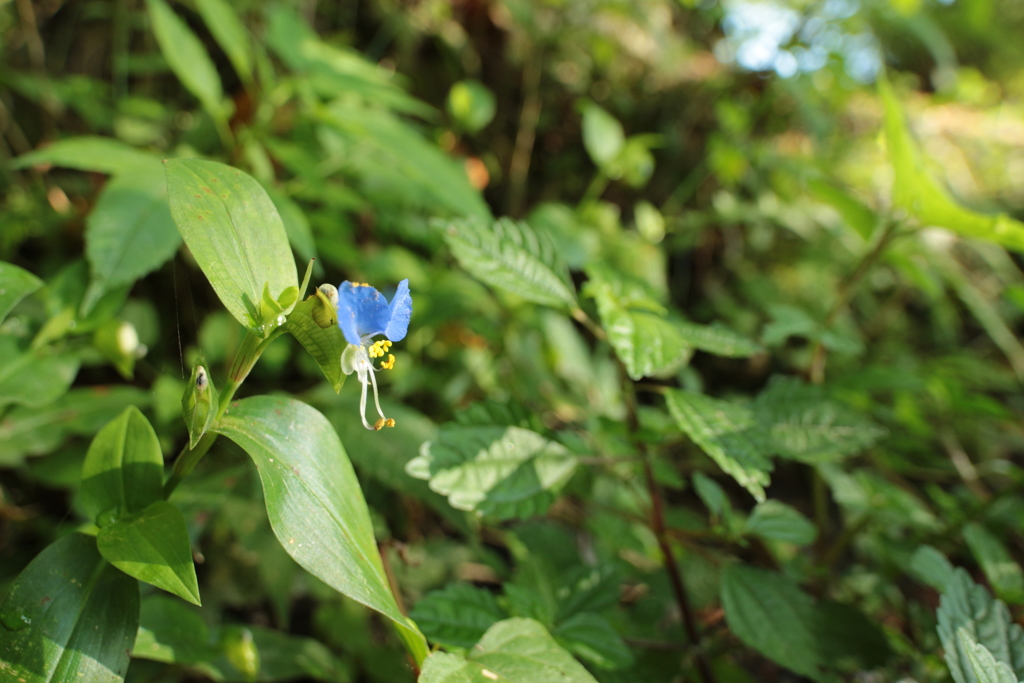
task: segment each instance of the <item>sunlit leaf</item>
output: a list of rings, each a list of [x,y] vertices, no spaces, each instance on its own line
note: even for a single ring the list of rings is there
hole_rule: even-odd
[[[619,154],[625,143],[625,135],[621,124],[605,110],[591,102],[587,102],[582,105],[582,130],[584,145],[591,158],[597,166],[604,167],[613,161]]]
[[[251,456],[259,472],[272,529],[285,550],[305,569],[341,593],[385,615],[397,625],[399,634],[419,661],[426,655],[426,644],[414,624],[403,616],[392,594],[374,538],[369,512],[356,476],[334,429],[322,414],[304,403],[288,398],[256,396],[235,403],[213,429],[234,441]]]
[[[666,393],[668,406],[678,426],[728,474],[744,487],[761,503],[766,499],[764,488],[769,482],[769,472],[773,468],[766,449],[767,436],[762,425],[756,421],[750,408],[687,391],[671,390]]]
[[[576,306],[576,296],[565,263],[547,234],[536,230],[524,223],[503,218],[493,223],[476,219],[449,221],[437,224],[460,265],[481,281],[513,293],[533,302],[558,308]]]
[[[290,287],[299,287],[298,276],[283,224],[273,203],[259,183],[241,171],[219,163],[197,159],[175,159],[165,163],[171,213],[182,237],[228,311],[241,323],[259,337],[266,335],[274,321],[266,317],[274,315],[262,304],[265,288],[274,298]]]
[[[541,624],[531,619],[513,618],[494,624],[466,657],[436,651],[425,661],[418,683],[493,683],[498,680],[512,683],[537,683],[556,680],[560,683],[595,683],[595,679],[571,655],[561,648]]]
[[[453,507],[503,518],[529,516],[543,513],[554,499],[554,494],[570,478],[578,461],[564,446],[529,430],[516,427],[446,425],[435,440],[424,443],[419,456],[408,463],[406,471],[414,477],[429,480],[431,489],[446,496]]]

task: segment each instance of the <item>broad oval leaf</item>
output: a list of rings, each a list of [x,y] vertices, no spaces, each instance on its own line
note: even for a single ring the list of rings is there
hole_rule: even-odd
[[[502,621],[492,626],[470,652],[468,657],[436,652],[425,661],[418,683],[493,683],[498,680],[512,683],[535,683],[553,681],[560,683],[597,683],[592,675],[554,640],[542,624],[532,619],[515,618]]]
[[[554,494],[573,474],[578,460],[565,447],[530,430],[517,427],[446,425],[435,440],[424,443],[419,456],[408,463],[405,470],[416,478],[429,480],[431,489],[446,496],[453,507],[503,518],[524,517],[543,513],[553,500]]]
[[[1009,610],[1003,602],[994,599],[984,587],[974,583],[964,569],[957,569],[942,595],[937,613],[939,634],[951,674],[957,683],[979,683],[958,632],[964,629],[974,641],[988,649],[997,661],[1005,664],[1011,668],[1018,680],[1024,679],[1024,630],[1012,620]]]
[[[614,161],[624,147],[625,141],[625,136],[623,128],[620,122],[599,106],[591,102],[585,102],[582,109],[582,130],[584,146],[591,158],[598,167],[604,168]]]
[[[137,170],[151,168],[158,165],[160,160],[155,155],[137,150],[115,139],[95,136],[81,136],[58,141],[18,157],[12,164],[16,169],[35,165],[48,164],[60,167],[111,174],[133,173]]]
[[[402,615],[391,592],[375,540],[369,513],[359,483],[337,434],[323,415],[304,403],[288,398],[257,396],[234,403],[213,429],[241,446],[252,457],[260,476],[271,526],[285,550],[305,569],[338,591],[390,618],[398,627],[399,634],[419,662],[426,656],[426,644],[413,622]]]
[[[112,287],[131,283],[156,269],[173,256],[182,242],[169,211],[165,177],[158,163],[154,168],[147,167],[133,173],[116,176],[105,185],[86,221],[86,254],[92,272],[92,282],[81,305],[82,313],[87,314],[99,298]]]
[[[499,606],[494,594],[487,590],[463,583],[452,583],[440,590],[433,591],[417,602],[410,615],[430,641],[450,647],[469,649],[480,640],[490,627],[507,616]]]
[[[766,434],[748,407],[719,400],[688,391],[672,390],[666,392],[667,404],[678,426],[728,474],[762,503],[766,498],[764,487],[769,484],[772,465],[765,447],[767,441]]]
[[[124,680],[139,621],[139,583],[105,562],[97,551],[92,538],[72,533],[45,548],[17,578],[0,607],[0,671],[4,680],[21,683],[118,683]]]
[[[114,523],[123,514],[140,512],[156,501],[162,500],[163,458],[158,437],[146,417],[135,406],[129,406],[116,418],[101,429],[94,438],[87,453],[82,473],[81,503],[88,516],[101,527]]]
[[[0,323],[2,323],[10,311],[25,297],[41,288],[43,283],[39,278],[17,266],[4,262],[0,262]]]
[[[743,642],[777,663],[801,675],[817,678],[822,664],[819,652],[815,606],[811,597],[805,593],[788,577],[779,573],[739,564],[728,566],[722,577],[721,598],[727,621],[732,632]]]
[[[78,373],[80,363],[77,357],[67,353],[55,355],[48,349],[19,351],[15,338],[4,336],[0,338],[0,406],[7,404],[23,405],[32,408],[38,408],[51,403],[65,394]]]
[[[812,543],[817,535],[817,530],[813,523],[795,509],[776,500],[768,500],[757,505],[746,522],[744,533],[760,537],[767,540],[782,541],[802,546]]]
[[[199,589],[192,556],[188,530],[184,516],[175,506],[165,501],[157,501],[139,513],[124,516],[115,523],[100,529],[97,536],[97,547],[104,558],[126,574],[174,594],[196,605],[200,605]]]
[[[548,235],[532,228],[525,223],[503,218],[492,223],[479,219],[467,219],[436,223],[443,231],[445,239],[459,263],[476,278],[491,285],[511,292],[535,303],[560,308],[576,306],[576,293],[569,277],[567,266]]]
[[[222,85],[215,66],[200,41],[183,20],[177,16],[164,0],[145,0],[154,34],[161,51],[171,69],[185,87],[195,96],[210,115],[219,120],[225,120]]]
[[[182,237],[228,311],[242,324],[262,338],[269,332],[265,317],[270,314],[261,304],[265,288],[276,298],[286,289],[299,286],[297,272],[283,224],[275,206],[259,183],[243,172],[220,163],[197,159],[176,159],[165,162],[171,213]]]
[[[941,551],[930,545],[921,545],[915,551],[910,559],[909,569],[912,574],[925,583],[940,592],[944,592],[946,586],[955,574],[955,568]]]

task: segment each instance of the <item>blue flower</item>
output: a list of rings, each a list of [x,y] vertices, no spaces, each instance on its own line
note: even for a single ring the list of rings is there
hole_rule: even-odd
[[[349,345],[342,354],[341,361],[342,370],[347,375],[355,372],[362,385],[360,404],[360,415],[365,428],[378,430],[385,426],[392,427],[396,422],[383,414],[380,406],[372,359],[388,357],[381,362],[380,369],[390,369],[394,368],[395,356],[388,352],[393,342],[401,341],[406,335],[412,310],[411,298],[407,279],[400,282],[396,292],[390,303],[381,293],[367,284],[343,282],[337,292],[337,318],[339,327]],[[372,386],[376,408],[380,418],[373,427],[366,421],[365,412],[368,386]],[[384,335],[386,339],[374,341],[373,336]]]

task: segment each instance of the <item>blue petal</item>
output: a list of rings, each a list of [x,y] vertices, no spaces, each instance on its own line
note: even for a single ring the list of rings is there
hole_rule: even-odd
[[[372,336],[384,333],[389,321],[389,310],[386,298],[371,286],[357,285],[345,280],[338,289],[338,323],[348,343],[359,345],[365,336]]]
[[[397,290],[388,307],[388,321],[384,333],[387,338],[394,342],[400,341],[406,336],[412,310],[411,296],[409,292],[408,279],[404,279],[399,284]]]

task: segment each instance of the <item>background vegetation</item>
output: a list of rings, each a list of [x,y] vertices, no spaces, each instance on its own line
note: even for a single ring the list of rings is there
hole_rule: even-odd
[[[346,3],[233,0],[6,0],[0,12],[0,680],[89,680],[582,681],[920,680],[1024,680],[1023,569],[1024,272],[1024,68],[1024,5],[1016,0],[370,0]],[[316,348],[309,295],[319,283],[368,282],[389,296],[408,278],[414,315],[392,371],[378,373],[382,406],[396,428],[366,432],[358,418],[359,382],[338,372],[339,332]],[[253,262],[209,266],[218,248],[190,234],[174,204],[188,200],[183,168],[242,178],[226,206],[250,205]],[[279,516],[293,501],[262,480],[275,456],[270,431],[246,430],[283,410],[298,427],[306,465],[340,488],[288,527]],[[345,564],[304,561],[285,528],[381,553],[376,598],[360,592]],[[240,361],[259,358],[226,415],[197,388],[197,358],[224,397],[241,384]],[[140,560],[143,541],[175,537],[185,523],[175,561]],[[249,320],[225,295],[255,272]],[[93,484],[100,451],[117,459],[118,486]],[[198,442],[211,449],[190,474],[183,464]],[[311,288],[290,295],[313,257]],[[348,522],[362,546],[339,542]],[[185,160],[221,161],[244,175]]]

